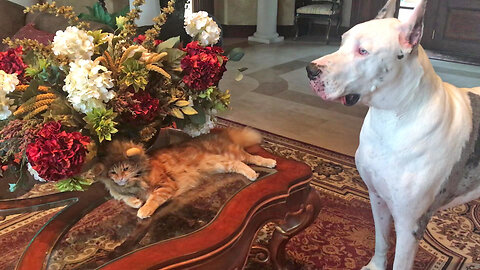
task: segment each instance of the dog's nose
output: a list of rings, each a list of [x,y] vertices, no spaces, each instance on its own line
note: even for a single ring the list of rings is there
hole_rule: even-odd
[[[307,73],[307,75],[310,80],[312,80],[316,78],[316,77],[322,73],[321,68],[317,65],[313,63],[311,63],[306,67]]]

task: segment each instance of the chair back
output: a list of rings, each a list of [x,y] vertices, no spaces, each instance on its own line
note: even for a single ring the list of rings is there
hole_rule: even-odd
[[[302,7],[303,6],[319,4],[331,3],[333,8],[334,5],[335,6],[336,6],[340,9],[342,8],[343,2],[345,0],[296,0],[296,8]]]

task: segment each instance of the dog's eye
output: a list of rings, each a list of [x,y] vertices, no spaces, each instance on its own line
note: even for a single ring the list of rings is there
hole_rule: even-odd
[[[365,56],[369,54],[369,52],[365,49],[360,47],[358,50],[358,53],[363,56]]]

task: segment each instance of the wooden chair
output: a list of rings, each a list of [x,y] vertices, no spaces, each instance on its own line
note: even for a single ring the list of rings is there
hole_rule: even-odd
[[[331,26],[333,21],[336,21],[336,27],[337,35],[342,21],[342,12],[343,0],[296,0],[296,7],[295,22],[296,32],[295,39],[299,38],[299,33],[300,29],[299,24],[299,20],[303,19],[307,19],[309,22],[308,32],[310,32],[313,21],[319,19],[323,19],[328,21],[328,27],[326,37],[326,41],[327,45],[329,42]]]

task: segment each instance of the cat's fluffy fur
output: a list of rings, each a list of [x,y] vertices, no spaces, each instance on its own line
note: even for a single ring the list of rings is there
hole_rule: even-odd
[[[245,163],[253,164],[272,168],[276,166],[276,161],[247,153],[244,148],[260,143],[263,137],[257,132],[248,128],[239,129],[235,128],[228,128],[221,131],[201,136],[186,142],[156,151],[148,156],[142,146],[131,142],[119,141],[113,141],[108,147],[107,154],[97,166],[98,179],[102,181],[115,199],[123,200],[127,205],[136,208],[140,208],[137,213],[138,218],[145,218],[151,216],[159,206],[168,200],[198,186],[202,178],[211,174],[222,173],[239,173],[254,181],[259,175]]]

